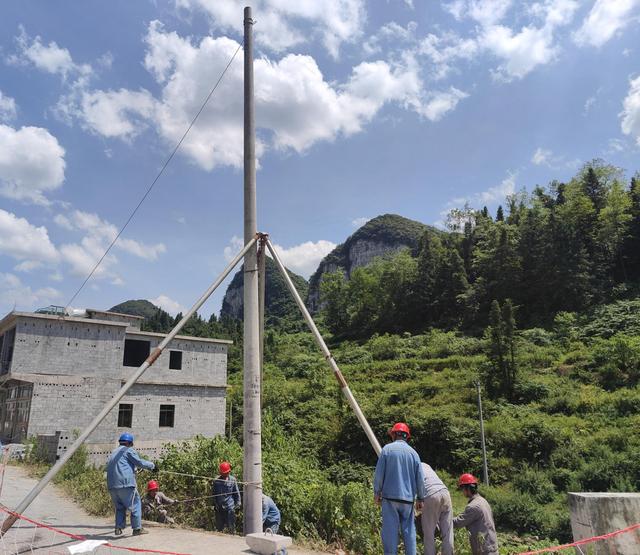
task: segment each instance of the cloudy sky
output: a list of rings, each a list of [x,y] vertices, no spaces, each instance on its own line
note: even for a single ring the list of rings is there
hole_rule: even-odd
[[[598,156],[633,173],[640,168],[640,0],[548,0],[524,2],[509,0],[254,0],[257,88],[259,228],[270,233],[290,268],[308,277],[324,255],[372,216],[390,212],[437,225],[449,209],[466,203],[494,208],[512,191],[570,177],[582,163]],[[232,0],[180,0],[55,2],[56,1],[2,2],[0,15],[0,312],[67,303],[151,182],[241,41],[243,2]],[[127,230],[73,306],[105,308],[129,298],[148,298],[172,313],[192,303],[239,247],[242,225],[242,56],[240,52],[185,143]],[[205,315],[219,308],[222,291],[206,306]]]

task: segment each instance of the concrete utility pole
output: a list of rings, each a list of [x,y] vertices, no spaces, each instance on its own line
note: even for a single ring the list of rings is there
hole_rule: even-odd
[[[244,256],[244,382],[243,386],[244,448],[243,468],[244,494],[244,534],[262,532],[262,467],[261,444],[261,403],[258,282],[257,253],[255,244]],[[253,23],[251,7],[244,7],[244,238],[246,243],[257,234],[255,142],[254,82],[253,63]]]
[[[486,448],[484,427],[482,406],[481,391],[481,387],[480,382],[476,382],[477,394],[477,400],[479,415],[481,438],[481,445],[483,457],[483,481],[485,485],[489,485],[488,465],[487,460],[487,453]]]

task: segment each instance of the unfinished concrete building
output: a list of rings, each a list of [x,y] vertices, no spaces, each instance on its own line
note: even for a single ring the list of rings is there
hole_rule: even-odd
[[[163,338],[163,334],[140,331],[141,317],[87,309],[85,318],[33,313],[11,312],[0,321],[0,436],[3,441],[22,442],[32,436],[56,434],[57,450],[63,450],[75,431],[85,427]],[[225,415],[227,352],[230,341],[182,336],[177,336],[156,362],[131,389],[88,439],[87,445],[92,461],[103,462],[114,447],[120,434],[127,431],[136,435],[136,447],[142,455],[157,456],[163,443],[194,437],[198,434],[209,437],[225,433]]]

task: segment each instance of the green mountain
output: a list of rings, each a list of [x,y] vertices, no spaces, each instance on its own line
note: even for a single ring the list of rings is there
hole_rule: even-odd
[[[157,311],[161,309],[149,301],[144,299],[137,300],[128,300],[116,305],[108,310],[108,311],[137,316],[141,316],[147,319],[151,319],[156,315]]]
[[[283,278],[272,259],[267,256],[265,266],[266,271],[265,292],[265,325],[278,325],[286,321],[301,322],[302,317],[289,291]],[[243,267],[234,276],[226,291],[223,301],[220,316],[221,321],[227,318],[238,320],[243,318]],[[302,298],[306,298],[308,291],[308,283],[303,277],[288,270],[289,275]]]
[[[426,231],[430,229],[436,233],[442,233],[431,226],[394,214],[384,214],[370,220],[324,258],[316,271],[310,279],[307,305],[314,313],[318,310],[320,303],[320,283],[324,274],[334,272],[340,269],[349,277],[353,271],[357,268],[369,265],[376,258],[392,254],[407,248],[415,255],[418,248],[420,239]]]

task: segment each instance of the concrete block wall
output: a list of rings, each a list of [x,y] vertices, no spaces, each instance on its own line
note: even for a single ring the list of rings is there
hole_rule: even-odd
[[[185,383],[216,386],[222,386],[226,385],[227,354],[228,344],[208,341],[189,340],[179,336],[173,340],[154,364],[143,376],[144,381],[175,383]],[[162,337],[142,332],[129,332],[125,335],[127,339],[144,340],[150,341],[150,351],[156,348],[161,341]],[[176,370],[169,369],[170,350],[177,350],[182,351],[182,370]],[[125,371],[124,377],[129,377],[134,370],[130,367],[123,367]]]
[[[12,374],[23,373],[56,374],[87,376],[110,376],[114,378],[120,377],[121,372],[126,324],[98,325],[92,322],[84,323],[77,320],[63,320],[55,318],[37,318],[19,317],[16,323],[16,339],[11,370]]]

